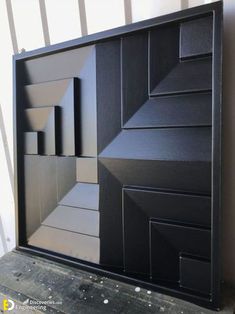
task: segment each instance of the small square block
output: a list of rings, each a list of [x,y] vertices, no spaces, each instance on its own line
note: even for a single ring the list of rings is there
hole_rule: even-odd
[[[97,158],[89,158],[83,157],[85,158],[77,158],[76,171],[77,177],[77,181],[79,182],[94,183],[98,183],[97,163]]]

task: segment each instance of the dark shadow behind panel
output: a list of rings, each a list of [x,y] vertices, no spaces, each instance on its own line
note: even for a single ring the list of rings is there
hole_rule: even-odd
[[[221,44],[221,3],[215,3],[138,23],[27,53],[15,56],[15,147],[16,178],[19,194],[16,203],[19,208],[19,245],[44,254],[49,253],[64,260],[115,276],[164,292],[207,306],[219,308],[219,234],[220,180]]]

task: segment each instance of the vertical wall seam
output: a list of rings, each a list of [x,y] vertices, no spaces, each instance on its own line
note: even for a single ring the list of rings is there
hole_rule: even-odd
[[[189,0],[181,0],[181,10],[183,10],[189,8]]]
[[[43,34],[45,46],[51,45],[50,44],[50,37],[48,23],[47,14],[46,9],[45,0],[39,0],[39,4],[40,10],[41,20],[42,24]]]
[[[10,152],[7,137],[4,122],[2,111],[2,108],[0,104],[0,129],[2,137],[3,145],[5,153],[6,160],[8,171],[9,177],[12,193],[13,196],[14,194],[14,185],[13,181],[14,177],[13,172],[13,168],[10,156]]]
[[[80,23],[81,31],[81,35],[84,36],[88,34],[87,19],[86,13],[85,0],[78,0],[78,4],[80,17]]]
[[[14,18],[13,13],[11,0],[5,0],[6,7],[8,20],[9,27],[13,50],[15,54],[19,52],[18,47],[16,32],[15,27]]]
[[[125,20],[125,24],[129,24],[132,23],[132,7],[131,0],[124,0],[124,8]]]

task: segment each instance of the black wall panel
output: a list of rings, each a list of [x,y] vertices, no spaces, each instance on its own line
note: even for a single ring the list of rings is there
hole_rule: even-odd
[[[19,215],[19,248],[28,250],[85,267],[125,279],[214,308],[218,308],[220,287],[219,260],[220,191],[221,99],[221,3],[218,2],[112,30],[31,52],[14,56],[15,86],[15,129],[16,199]]]

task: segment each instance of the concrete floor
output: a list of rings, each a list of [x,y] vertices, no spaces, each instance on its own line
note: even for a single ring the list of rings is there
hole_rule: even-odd
[[[205,309],[181,300],[143,289],[83,271],[56,263],[37,257],[17,251],[13,251],[5,255],[0,261],[0,292],[1,312],[3,312],[3,307],[2,300],[7,298],[15,301],[15,309],[9,313],[59,313],[78,314],[82,313],[87,314],[105,313],[136,314],[160,313],[187,314],[207,314],[216,312]],[[220,313],[226,314],[235,313],[235,290],[224,288],[223,309]],[[45,304],[34,304],[35,308],[32,308],[32,302],[47,300],[48,303],[44,309]]]

